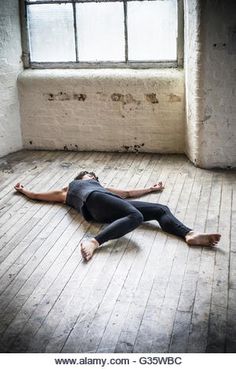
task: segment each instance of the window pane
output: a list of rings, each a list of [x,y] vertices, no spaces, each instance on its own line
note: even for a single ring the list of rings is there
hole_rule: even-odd
[[[29,32],[31,55],[31,61],[40,62],[52,62],[75,61],[75,47],[73,21],[73,12],[71,4],[51,4],[47,5],[32,5],[28,6]]]
[[[162,1],[159,0],[155,1],[141,1],[128,2],[128,38],[129,60],[138,61],[138,60],[155,61],[172,61],[177,59],[177,7],[176,0],[168,0]]]
[[[124,20],[123,3],[115,2],[110,2],[108,3],[82,3],[76,4],[77,10],[78,47],[79,61],[125,61]]]

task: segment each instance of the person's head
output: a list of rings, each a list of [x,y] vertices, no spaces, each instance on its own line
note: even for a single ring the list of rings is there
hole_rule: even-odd
[[[94,179],[98,181],[98,178],[94,172],[82,171],[75,177],[75,180],[85,180]]]

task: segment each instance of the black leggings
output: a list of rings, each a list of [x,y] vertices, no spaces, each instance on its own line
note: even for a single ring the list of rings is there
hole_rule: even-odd
[[[101,223],[110,223],[107,227],[100,232],[95,238],[100,245],[109,240],[118,238],[130,232],[136,228],[144,221],[157,220],[164,231],[171,234],[184,238],[191,229],[182,224],[179,220],[174,217],[167,206],[153,203],[138,201],[133,201],[122,199],[113,195],[99,192],[93,192],[89,197],[86,203],[87,208],[93,219],[94,220]]]

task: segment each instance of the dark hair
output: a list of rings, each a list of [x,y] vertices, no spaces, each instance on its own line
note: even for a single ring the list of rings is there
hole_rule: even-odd
[[[93,175],[98,182],[98,178],[94,172],[82,171],[73,179],[76,180],[80,180],[85,176],[83,175],[89,174]]]

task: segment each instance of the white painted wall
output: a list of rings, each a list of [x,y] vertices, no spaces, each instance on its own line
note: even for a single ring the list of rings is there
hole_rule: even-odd
[[[184,22],[185,26],[184,33],[185,44],[184,57],[185,63],[184,67],[185,71],[185,85],[186,107],[185,144],[186,142],[185,150],[187,155],[194,164],[199,165],[199,122],[200,118],[199,115],[201,106],[200,95],[200,83],[201,61],[200,57],[201,55],[200,32],[200,11],[199,0],[185,0],[184,5]]]
[[[0,103],[0,157],[7,154],[18,150],[22,148],[22,142],[20,124],[20,119],[18,98],[17,85],[17,77],[20,71],[22,71],[21,54],[20,24],[18,2],[14,0],[1,0],[0,3]]]
[[[230,27],[236,27],[236,0],[185,0],[185,55],[186,89],[186,152],[190,159],[197,165],[204,168],[219,167],[236,167],[236,69],[236,53],[231,51],[230,38]],[[236,49],[235,40],[233,49]]]
[[[202,2],[201,20],[202,28],[202,47],[203,53],[201,77],[202,81],[202,100],[203,104],[201,121],[200,124],[199,141],[200,152],[199,161],[203,167],[229,167],[236,166],[236,0],[208,0]],[[231,27],[234,28],[234,45],[230,42]]]
[[[183,71],[167,69],[160,70],[42,70],[24,71],[19,77],[19,87],[24,148],[84,150],[121,151],[135,151],[173,153],[182,153],[184,149],[184,123],[185,119],[184,106],[184,76]]]

